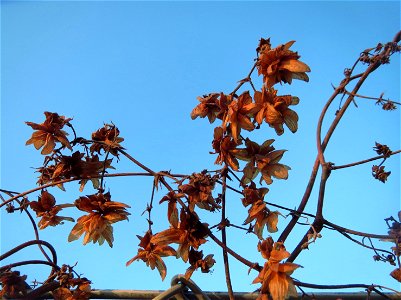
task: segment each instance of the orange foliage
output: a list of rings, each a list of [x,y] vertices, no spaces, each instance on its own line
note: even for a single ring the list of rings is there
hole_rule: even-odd
[[[116,222],[124,220],[128,220],[128,215],[131,215],[125,209],[131,207],[123,203],[111,201],[110,193],[102,194],[104,193],[97,193],[99,194],[90,195],[86,197],[81,197],[75,201],[75,204],[78,209],[84,211],[89,212],[89,214],[78,218],[77,222],[69,234],[68,241],[78,240],[82,234],[85,234],[83,242],[84,245],[91,241],[94,243],[98,242],[101,246],[106,240],[111,248],[112,247],[113,241],[113,229],[111,225]]]
[[[33,144],[37,150],[43,147],[41,154],[46,155],[51,153],[55,147],[57,142],[60,142],[63,146],[73,150],[67,138],[66,137],[67,133],[61,129],[65,126],[63,125],[69,124],[70,118],[66,119],[64,116],[60,116],[56,113],[45,112],[46,119],[42,124],[38,124],[31,122],[27,122],[25,123],[36,130],[32,135],[30,139],[26,143],[26,145]]]
[[[279,242],[273,244],[272,238],[269,238],[260,243],[259,241],[258,248],[264,258],[268,260],[259,274],[252,283],[262,283],[259,299],[268,299],[267,295],[270,294],[273,300],[283,300],[290,296],[297,296],[296,290],[293,281],[290,276],[294,270],[301,266],[293,263],[281,263],[279,262],[289,257],[290,253],[286,251],[284,245]]]

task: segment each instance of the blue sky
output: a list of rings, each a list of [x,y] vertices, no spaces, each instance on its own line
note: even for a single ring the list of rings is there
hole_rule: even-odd
[[[266,200],[292,208],[296,206],[303,193],[315,156],[315,130],[319,114],[334,85],[339,84],[344,69],[351,66],[362,50],[391,40],[400,27],[400,2],[392,2],[144,2],[36,2],[2,1],[1,6],[1,187],[22,192],[34,187],[37,179],[33,169],[42,163],[41,155],[25,143],[32,133],[25,121],[42,122],[44,110],[75,118],[73,123],[79,135],[87,137],[106,122],[115,122],[125,139],[124,146],[130,154],[154,170],[170,170],[177,173],[187,173],[216,168],[213,164],[215,157],[209,154],[214,127],[205,120],[191,120],[189,114],[197,102],[196,97],[211,92],[231,92],[239,80],[245,77],[252,65],[259,38],[271,37],[273,46],[296,40],[292,47],[311,68],[310,83],[296,81],[290,86],[278,86],[280,94],[292,93],[302,100],[295,108],[300,118],[298,132],[277,137],[272,128],[265,128],[255,134],[257,142],[274,137],[276,149],[288,149],[282,161],[293,168],[287,181],[274,181]],[[173,274],[185,272],[186,265],[167,258],[168,273],[166,281],[162,283],[157,272],[146,268],[144,263],[137,262],[126,268],[124,263],[136,254],[138,241],[135,235],[146,232],[147,222],[141,214],[150,198],[152,182],[149,178],[106,179],[114,200],[131,204],[131,220],[114,225],[115,247],[91,245],[82,246],[80,241],[67,244],[67,236],[73,225],[69,224],[41,231],[41,237],[55,244],[61,263],[73,264],[78,261],[76,270],[92,280],[95,288],[144,289],[166,289]],[[328,182],[325,209],[325,217],[333,222],[362,231],[385,234],[387,230],[383,219],[397,213],[400,208],[400,158],[395,156],[384,165],[393,172],[386,184],[373,180],[370,174],[371,163],[353,169],[334,172]],[[373,252],[355,246],[338,234],[325,230],[321,239],[295,261],[305,267],[294,272],[294,277],[302,281],[322,284],[373,283],[399,289],[400,285],[388,275],[393,267],[372,260]],[[357,100],[359,108],[350,107],[327,149],[327,159],[339,165],[375,156],[372,150],[375,141],[388,145],[393,150],[400,149],[400,111],[384,112],[370,100]],[[391,64],[380,69],[360,91],[369,96],[378,96],[385,91],[385,96],[400,101],[400,59],[394,55]],[[1,252],[34,237],[26,218],[18,214],[8,215],[1,213]],[[193,279],[205,290],[225,290],[223,265],[220,250],[208,245],[203,253],[215,252],[217,263],[212,274],[194,274]],[[229,230],[228,235],[233,247],[252,261],[264,262],[256,250],[257,239]],[[251,283],[257,274],[231,260],[234,291],[250,291],[256,289]],[[66,185],[67,193],[51,189],[60,203],[73,201],[80,195],[76,184]],[[230,195],[228,215],[239,224],[244,218],[238,196]],[[285,246],[291,251],[307,228],[301,226],[290,237]],[[123,159],[114,165],[118,171],[138,171],[137,167]],[[40,281],[47,268],[20,269]],[[41,257],[36,248],[19,253],[15,258]],[[155,208],[154,214],[162,220],[165,215],[165,207]],[[316,204],[314,193],[306,211],[313,212]],[[285,228],[286,219],[280,218],[279,229]],[[333,116],[338,102],[328,115],[328,122]],[[88,185],[83,194],[93,193]],[[76,218],[81,214],[65,211]],[[255,78],[255,84],[260,85],[260,78]],[[164,189],[156,197],[163,197]]]

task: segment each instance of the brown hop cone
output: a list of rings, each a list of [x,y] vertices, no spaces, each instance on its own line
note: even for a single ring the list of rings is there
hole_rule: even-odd
[[[215,185],[216,179],[212,177],[208,174],[198,173],[193,173],[189,178],[189,183],[179,186],[179,189],[184,193],[188,195],[189,203],[188,207],[190,211],[194,212],[195,205],[200,208],[206,210],[213,211],[220,208],[220,207],[216,202],[212,194]]]
[[[257,66],[259,75],[263,74],[263,79],[266,86],[268,89],[277,83],[282,82],[291,84],[293,78],[305,81],[309,81],[309,78],[305,72],[310,72],[309,66],[299,60],[300,56],[296,53],[288,49],[295,43],[295,41],[291,41],[285,44],[272,49],[271,48],[269,40],[263,40],[258,48],[259,56]]]
[[[73,268],[67,265],[63,265],[57,273],[56,279],[58,280],[60,287],[51,292],[55,300],[86,300],[90,298],[91,288],[91,281],[84,277],[74,277],[74,273]]]
[[[69,134],[62,130],[63,126],[70,123],[71,118],[65,118],[64,116],[60,116],[56,113],[45,112],[46,119],[42,124],[38,124],[31,122],[26,122],[26,124],[36,130],[32,135],[30,139],[26,142],[26,146],[27,145],[33,144],[37,150],[43,147],[41,154],[46,155],[51,153],[55,147],[57,142],[59,142],[65,147],[71,150],[73,150],[66,136]]]
[[[103,127],[92,133],[92,140],[95,141],[90,148],[91,153],[97,152],[100,154],[102,150],[110,153],[114,155],[114,156],[118,156],[118,149],[123,149],[120,144],[125,138],[119,137],[120,131],[115,125],[105,124]]]
[[[288,171],[290,167],[280,163],[279,162],[284,154],[285,150],[277,150],[271,145],[275,140],[267,140],[261,145],[258,144],[246,138],[245,142],[246,148],[240,148],[232,151],[233,155],[239,159],[248,161],[243,171],[244,174],[241,180],[242,184],[249,184],[260,172],[261,174],[260,183],[264,180],[266,184],[270,184],[273,182],[272,177],[279,179],[288,179]]]
[[[9,271],[1,272],[0,275],[0,281],[2,288],[0,291],[0,297],[15,298],[20,298],[25,295],[27,294],[27,284],[25,281],[27,277],[26,275],[21,276],[19,271],[15,271],[7,270]]]
[[[259,173],[260,170],[255,166],[258,158],[264,157],[270,153],[271,153],[276,149],[271,145],[274,141],[273,139],[267,140],[261,145],[257,144],[258,143],[251,141],[248,137],[245,140],[245,148],[238,148],[230,152],[237,158],[248,162],[244,168],[243,171],[244,174],[241,180],[242,184],[247,184],[254,180]]]
[[[223,123],[223,127],[225,128],[226,124],[229,123],[232,136],[235,142],[238,143],[238,139],[242,128],[251,132],[255,127],[253,123],[251,122],[250,117],[255,113],[257,109],[256,104],[252,102],[252,98],[248,92],[244,92],[237,99],[232,101],[228,106],[228,111]]]
[[[284,132],[283,123],[289,128],[291,132],[295,133],[298,128],[298,117],[297,113],[289,108],[289,106],[296,105],[299,103],[299,98],[291,95],[277,96],[277,91],[273,88],[265,89],[267,88],[263,87],[261,92],[256,91],[254,96],[257,110],[257,112],[255,115],[255,120],[259,125],[264,121],[271,127],[273,127],[278,135],[282,135]]]
[[[387,157],[391,156],[392,151],[390,149],[387,145],[383,145],[379,143],[375,142],[375,147],[373,147],[374,150],[378,155],[382,155],[387,158]]]
[[[216,159],[215,164],[220,164],[225,163],[235,171],[238,171],[239,167],[239,163],[235,156],[236,151],[236,147],[239,145],[232,137],[228,135],[224,135],[225,130],[221,127],[216,127],[214,130],[214,139],[212,143],[213,148],[218,155]]]
[[[166,276],[167,269],[162,257],[172,256],[176,256],[176,251],[171,247],[164,244],[160,244],[153,241],[153,236],[151,231],[148,231],[143,237],[137,236],[140,240],[139,247],[140,247],[136,256],[135,256],[126,263],[126,266],[128,266],[133,262],[137,260],[141,260],[145,262],[152,270],[156,267],[158,270],[163,281]]]
[[[283,260],[289,257],[290,253],[287,251],[282,243],[277,242],[271,245],[272,241],[270,238],[268,240],[258,244],[258,249],[262,254],[262,255],[267,261],[257,277],[254,279],[253,283],[261,283],[260,295],[257,299],[269,299],[267,294],[270,294],[273,300],[283,300],[291,296],[297,297],[297,293],[293,281],[289,275],[300,266],[296,264],[287,262],[285,263],[279,263]]]
[[[64,222],[62,221],[74,221],[74,219],[70,217],[64,217],[56,215],[62,210],[64,205],[55,205],[56,203],[54,196],[45,190],[42,190],[41,194],[38,198],[38,201],[33,201],[29,203],[30,207],[36,212],[37,217],[42,217],[38,224],[40,229],[43,229],[49,226],[55,226]]]
[[[90,214],[82,216],[78,219],[76,224],[71,231],[68,238],[69,242],[79,239],[81,235],[85,234],[83,242],[84,245],[91,241],[94,243],[98,242],[101,246],[106,240],[111,248],[112,247],[114,238],[113,237],[113,231],[112,224],[119,221],[128,220],[128,215],[131,215],[125,209],[130,207],[123,203],[112,201],[109,192],[104,194],[100,193],[79,198],[75,203],[76,207],[80,210],[88,212]]]
[[[162,231],[158,233],[152,237],[152,243],[162,246],[174,243],[179,244],[177,251],[177,258],[181,257],[184,262],[187,262],[189,258],[189,252],[190,248],[198,249],[200,245],[206,243],[207,229],[208,224],[204,223],[200,223],[198,219],[194,216],[194,212],[190,214],[186,213],[184,209],[181,209],[180,216],[180,221],[177,228],[172,227],[166,230]]]
[[[261,200],[255,201],[257,202],[252,203],[248,211],[248,218],[244,221],[244,225],[251,223],[253,221],[255,221],[253,228],[254,233],[258,236],[259,239],[263,239],[263,231],[266,225],[268,232],[273,233],[278,231],[277,225],[278,223],[278,215],[281,214],[277,211],[273,212],[268,209],[265,202]]]
[[[242,203],[245,207],[258,201],[263,201],[264,197],[268,192],[269,190],[266,188],[256,188],[256,184],[252,181],[243,191],[244,198],[242,199]]]
[[[205,118],[203,117],[208,117],[209,122],[212,123],[214,122],[216,118],[223,119],[223,117],[226,113],[228,109],[228,103],[232,101],[232,96],[221,93],[213,93],[196,98],[201,102],[192,110],[191,115],[191,119],[195,119],[198,117]]]
[[[398,109],[397,108],[393,101],[386,101],[386,102],[382,104],[382,109],[386,111],[390,111]]]
[[[214,254],[210,254],[203,258],[203,251],[199,251],[192,249],[190,249],[189,254],[189,262],[191,266],[187,269],[185,274],[185,278],[188,279],[192,276],[193,272],[200,268],[202,273],[206,273],[210,272],[210,268],[215,264],[215,260],[213,258]]]
[[[385,167],[386,166],[381,166],[373,165],[372,168],[372,176],[376,179],[384,183],[386,182],[388,177],[390,176],[391,172],[392,171],[386,172],[384,171]]]

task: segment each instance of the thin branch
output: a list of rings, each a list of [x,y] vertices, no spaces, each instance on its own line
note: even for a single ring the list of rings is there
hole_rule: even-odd
[[[109,146],[105,155],[105,160],[104,158],[103,164],[102,173],[100,177],[100,182],[99,187],[101,192],[103,192],[105,190],[104,185],[104,180],[105,176],[104,176],[106,172],[107,162],[108,157],[110,153],[110,148]]]
[[[323,153],[325,148],[322,144],[321,139],[321,132],[324,118],[330,106],[338,95],[342,93],[346,85],[350,82],[349,78],[345,77],[342,81],[339,86],[335,89],[333,93],[328,100],[323,108],[321,113],[319,117],[316,134],[316,141],[318,154],[318,158],[321,165],[325,163],[324,155]],[[341,119],[342,114],[338,117]],[[343,105],[347,107],[349,106],[347,105]]]
[[[250,268],[260,272],[262,269],[262,267],[257,263],[253,263],[250,261],[241,256],[219,240],[209,229],[208,235],[214,242],[227,251],[227,253],[234,257],[235,258],[242,263]]]
[[[52,182],[40,186],[21,193],[15,195],[9,199],[8,199],[2,203],[0,203],[0,208],[9,203],[19,198],[40,190],[50,187],[56,186],[60,184],[76,181],[78,181],[84,179],[89,179],[100,178],[100,174],[95,176],[79,177],[70,178]],[[146,176],[155,176],[151,173],[131,172],[128,172],[124,173],[105,174],[104,177],[115,177]],[[184,177],[188,175],[186,175],[176,174],[178,175],[172,174],[170,176],[180,177]]]
[[[353,230],[337,225],[327,220],[323,220],[324,225],[326,225],[340,232],[344,232],[350,234],[359,236],[372,238],[377,239],[391,239],[392,237],[388,235],[383,235],[367,233]]]
[[[229,173],[233,175],[237,180],[239,182],[240,186],[244,187],[244,185],[241,180],[237,175],[237,174],[230,169],[229,168]]]
[[[49,276],[51,276],[54,272],[54,271],[60,269],[57,265],[57,255],[55,250],[53,246],[49,243],[45,241],[41,240],[31,240],[17,246],[5,253],[0,256],[0,261],[22,250],[23,249],[35,244],[39,245],[43,245],[49,249],[52,255],[52,258],[50,263],[52,267],[52,270]]]
[[[18,194],[18,192],[10,191],[11,190],[0,189],[0,192],[8,194]]]
[[[137,160],[122,149],[118,149],[119,153],[120,152],[130,160],[135,163],[135,164],[149,173],[154,176],[158,174],[157,173],[153,171],[138,161]]]
[[[331,169],[332,170],[336,170],[351,167],[367,163],[375,160],[387,158],[390,156],[401,153],[401,150],[396,150],[398,151],[393,151],[389,154],[385,155],[382,155],[374,157],[364,160],[348,164],[336,166],[332,166]]]
[[[240,89],[243,84],[250,81],[251,79],[251,75],[255,69],[257,65],[257,61],[256,61],[248,74],[247,77],[246,77],[242,80],[241,80],[237,86],[230,94],[233,95]]]
[[[149,228],[147,229],[151,232],[152,227],[153,223],[151,220],[151,212],[153,207],[153,203],[154,197],[156,186],[157,183],[155,181],[153,184],[151,197],[149,206],[147,207],[148,215],[148,222]]]
[[[50,266],[55,269],[56,269],[59,267],[51,262],[40,260],[28,260],[26,261],[22,261],[14,263],[13,263],[0,267],[0,273],[5,271],[6,270],[17,267],[17,266],[30,265],[37,265],[41,264],[42,265],[46,265]]]
[[[382,249],[375,248],[372,243],[370,237],[369,240],[370,241],[372,246],[369,246],[355,239],[348,234],[344,232],[337,230],[335,231],[337,231],[345,237],[355,243],[361,246],[371,250],[374,250],[377,255],[378,255],[378,253],[377,251],[385,253],[389,254],[387,255],[395,256],[392,252]]]
[[[401,103],[399,102],[394,101],[389,99],[383,99],[380,97],[372,97],[361,95],[354,93],[352,93],[344,89],[344,91],[343,91],[345,94],[360,98],[364,99],[368,99],[372,100],[381,101],[392,102],[394,104],[401,105]]]

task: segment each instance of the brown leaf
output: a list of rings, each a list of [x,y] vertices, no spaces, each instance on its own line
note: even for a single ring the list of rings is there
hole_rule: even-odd
[[[282,62],[280,66],[283,69],[287,69],[287,70],[292,72],[295,73],[310,72],[310,70],[309,66],[302,62],[298,60],[294,59],[290,59]]]
[[[166,266],[164,262],[162,261],[164,260],[158,259],[156,261],[156,266],[158,270],[161,277],[162,281],[165,279],[167,272]]]
[[[296,112],[290,109],[286,109],[283,114],[284,118],[284,121],[286,125],[290,130],[290,131],[294,133],[297,131],[298,127],[298,116]]]
[[[185,234],[181,229],[175,228],[171,228],[160,232],[153,236],[152,237],[152,242],[153,244],[162,245],[166,245],[174,243],[180,243],[181,237]]]
[[[281,214],[277,211],[273,212],[269,212],[267,218],[267,228],[270,233],[273,233],[278,231],[277,225],[278,223],[278,215]]]

